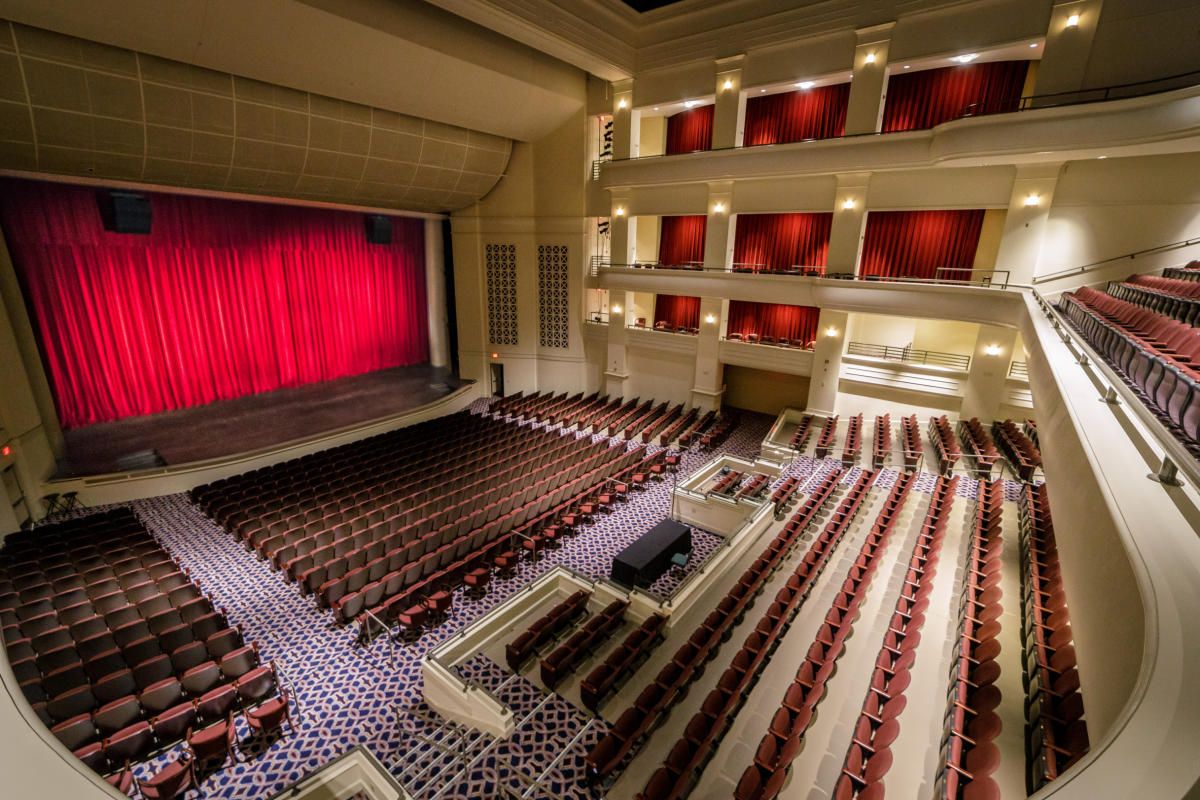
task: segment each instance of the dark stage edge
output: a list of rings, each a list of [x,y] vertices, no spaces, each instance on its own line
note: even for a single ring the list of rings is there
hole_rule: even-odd
[[[65,453],[58,465],[57,478],[80,477],[204,461],[267,448],[404,413],[445,397],[465,385],[443,368],[415,365],[270,392],[157,415],[138,417],[64,431]]]

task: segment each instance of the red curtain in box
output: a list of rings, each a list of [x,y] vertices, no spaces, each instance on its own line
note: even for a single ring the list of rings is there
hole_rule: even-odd
[[[934,278],[938,267],[961,267],[968,270],[973,266],[985,212],[981,209],[970,210],[894,211],[873,211],[868,213],[859,273],[866,276]],[[971,275],[965,272],[945,273],[939,277],[950,279],[968,279]]]
[[[833,213],[815,213],[739,214],[736,219],[735,239],[733,260],[736,269],[740,265],[761,265],[754,268],[769,271],[786,270],[793,266],[826,266]]]
[[[711,150],[712,146],[712,134],[715,105],[707,105],[680,112],[667,118],[665,154],[669,155]]]
[[[706,215],[684,215],[682,216],[663,216],[660,221],[660,235],[658,259],[661,264],[671,266],[690,264],[698,264],[703,263],[706,226],[707,220]]]
[[[752,97],[747,100],[744,123],[743,146],[754,146],[839,137],[844,135],[850,86],[848,82],[811,89]]]
[[[423,221],[394,217],[391,245],[367,244],[362,214],[318,209],[152,193],[153,231],[147,235],[109,233],[102,228],[95,189],[26,181],[0,183],[0,217],[31,308],[62,424],[67,428],[176,409],[428,360]]]
[[[760,340],[765,336],[777,339],[799,340],[806,346],[815,341],[820,311],[817,307],[735,301],[730,301],[726,336],[739,333],[743,339],[750,334],[756,334]]]
[[[699,328],[700,301],[699,297],[660,294],[655,297],[654,324],[656,328],[661,323],[665,323],[673,329],[682,327],[688,329]]]
[[[1006,61],[966,65],[919,71],[907,74],[892,74],[889,78],[881,128],[883,133],[927,129],[947,121],[962,117],[1017,111],[1028,68],[1029,61]]]

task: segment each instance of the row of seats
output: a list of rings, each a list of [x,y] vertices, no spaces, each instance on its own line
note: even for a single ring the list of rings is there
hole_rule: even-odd
[[[1183,267],[1170,268],[1164,269],[1163,273],[1164,277],[1182,280],[1195,281],[1200,281],[1200,261],[1193,260]]]
[[[633,675],[665,637],[666,616],[655,614],[646,619],[643,623],[628,634],[620,646],[610,653],[604,662],[594,668],[580,683],[581,700],[589,710],[598,714],[600,705],[609,694],[616,690]]]
[[[744,477],[746,473],[726,467],[722,467],[718,473],[714,482],[708,492],[709,495],[730,496],[734,495],[738,486]]]
[[[626,440],[640,439],[642,443],[649,443],[667,427],[683,415],[683,405],[676,405],[672,407],[665,404],[655,409],[647,418],[636,421],[627,426],[624,433]]]
[[[729,334],[727,338],[731,341],[742,341],[753,344],[761,344],[808,350],[814,349],[816,340],[809,340],[801,338],[774,337],[766,335],[760,336],[754,333],[743,334],[734,332]]]
[[[1126,381],[1133,390],[1169,431],[1194,454],[1200,454],[1200,362],[1200,339],[1192,328],[1085,287],[1060,297],[1058,307],[1088,342]]]
[[[907,417],[903,417],[901,421],[902,425],[903,457],[905,470],[910,471],[915,470],[923,455],[923,449],[919,425],[918,417],[914,414]]]
[[[750,480],[746,481],[736,493],[736,500],[747,500],[754,501],[759,499],[765,492],[769,485],[770,481],[768,476],[760,473],[753,476]]]
[[[940,474],[949,475],[961,456],[961,451],[957,442],[952,428],[946,416],[931,417],[928,426],[927,432],[938,460]]]
[[[665,447],[699,419],[699,410],[696,406],[684,413],[680,415],[659,433],[659,445]],[[644,435],[643,442],[648,444],[652,439]]]
[[[1010,419],[994,422],[992,428],[993,437],[1003,455],[1023,482],[1032,482],[1036,471],[1042,464],[1040,452],[1034,443],[1016,423]]]
[[[990,776],[1000,765],[1000,753],[994,742],[1001,732],[1001,720],[996,711],[1002,697],[996,684],[1001,672],[997,659],[1000,653],[1002,546],[1001,526],[1003,490],[1002,481],[989,482],[981,479],[978,483],[977,503],[963,564],[964,585],[958,597],[957,642],[950,672],[940,749],[939,766],[934,795],[939,800],[999,800],[1000,788]]]
[[[1024,672],[1027,762],[1027,789],[1031,794],[1058,777],[1088,752],[1089,742],[1070,622],[1046,487],[1025,485],[1019,500],[1022,577],[1022,636]]]
[[[686,428],[678,437],[680,447],[686,448],[691,446],[692,443],[702,438],[711,428],[719,418],[715,411],[710,411]]]
[[[700,434],[699,439],[700,446],[705,449],[710,449],[720,444],[737,427],[740,417],[735,411],[725,410],[717,418],[710,428]]]
[[[630,602],[623,600],[615,600],[588,620],[582,627],[540,662],[540,673],[544,684],[552,689],[565,677],[571,674],[579,663],[585,660],[607,641],[610,636],[624,623],[625,614]]]
[[[959,421],[959,438],[964,447],[964,453],[971,465],[971,470],[977,478],[987,478],[1000,455],[991,437],[977,417]]]
[[[1200,325],[1200,287],[1193,281],[1147,275],[1132,276],[1124,283],[1110,283],[1107,288],[1108,293],[1120,299],[1135,303],[1143,307],[1193,326]]]
[[[526,661],[539,649],[554,639],[565,629],[586,613],[590,592],[579,590],[558,603],[549,611],[530,625],[527,629],[506,645],[506,660],[510,668],[515,672],[519,672]]]
[[[816,444],[815,451],[817,458],[823,459],[827,457],[835,439],[838,423],[838,415],[833,415],[825,420]]]
[[[904,473],[898,477],[858,554],[848,571],[817,633],[756,750],[753,763],[744,771],[735,790],[736,800],[755,800],[776,797],[786,780],[791,763],[803,748],[805,735],[820,701],[825,696],[825,684],[831,678],[871,581],[892,536],[916,478],[912,473]]]
[[[240,629],[229,626],[224,615],[156,541],[127,507],[49,525],[8,537],[0,554],[0,607],[9,662],[27,700],[56,737],[90,767],[101,773],[117,772],[182,739],[189,729],[219,722],[237,701],[247,708],[268,698],[275,690],[274,670],[259,663],[258,646],[244,641]]]
[[[855,797],[877,800],[885,795],[883,780],[894,762],[890,746],[900,733],[900,717],[906,702],[905,693],[911,681],[911,671],[934,584],[933,582],[959,478],[940,477],[933,491],[929,507],[910,558],[901,590],[873,668],[867,693],[858,718],[852,728],[853,735],[832,795],[835,800],[848,800]]]
[[[808,414],[804,414],[793,433],[789,441],[789,447],[794,450],[803,451],[814,430],[814,417]]]
[[[702,705],[638,797],[642,800],[680,800],[690,794],[709,759],[714,753],[780,642],[862,506],[875,475],[868,471],[862,471],[823,529],[766,610]]]
[[[891,427],[890,414],[875,417],[872,453],[872,469],[877,470],[881,469],[887,461],[891,452]]]
[[[861,452],[861,444],[863,421],[862,413],[849,417],[843,446],[842,459],[843,464],[849,466],[857,463]]]
[[[593,783],[607,779],[655,726],[719,650],[720,646],[754,600],[772,571],[787,555],[804,530],[832,495],[842,474],[841,468],[827,473],[785,527],[742,575],[726,596],[676,652],[673,658],[640,694],[632,706],[622,713],[613,727],[585,756],[585,769],[588,780]]]
[[[803,480],[800,476],[791,475],[784,478],[772,493],[770,501],[774,506],[776,519],[781,519],[795,494],[801,487]]]

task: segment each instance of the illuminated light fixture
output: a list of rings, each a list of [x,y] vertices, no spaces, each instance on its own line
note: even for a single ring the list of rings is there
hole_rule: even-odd
[[[723,90],[727,91],[733,89],[734,85],[732,79],[726,78],[723,84]]]
[[[617,217],[623,217],[626,212],[625,208],[622,206],[618,206],[614,212]]]
[[[873,51],[865,55],[864,59],[864,63],[869,64],[875,63],[876,59],[876,55]]]
[[[659,107],[654,107],[654,111],[658,111],[660,110]]]
[[[497,359],[500,355],[496,352],[492,352],[491,354],[491,358],[493,359]]]
[[[1030,48],[1037,48],[1039,45],[1039,43],[1035,42],[1029,45]]]
[[[0,456],[7,457],[11,455],[12,451],[11,446],[5,444],[0,450]]]
[[[905,70],[911,69],[911,65],[904,65],[903,68]]]
[[[614,304],[611,308],[612,313],[618,314],[622,312],[622,308],[620,304]]]
[[[627,106],[627,101],[625,98],[621,98],[618,102],[618,109],[624,110]]]
[[[989,356],[998,356],[1002,353],[1002,349],[999,345],[995,344],[988,344],[984,349],[985,354]]]
[[[767,90],[765,89],[760,89],[760,94],[762,93],[766,93]]]
[[[855,199],[851,197],[847,197],[842,204],[842,208],[845,210],[851,210],[855,208],[856,204]]]
[[[968,53],[953,57],[950,60],[963,64],[969,63],[975,60],[979,57],[979,53]]]
[[[795,86],[803,90],[807,90],[812,88],[816,85],[814,81],[809,80],[807,81],[802,81],[795,84]]]
[[[725,213],[725,206],[723,202],[715,202],[713,209],[714,213]]]
[[[1080,15],[1077,13],[1073,13],[1068,16],[1066,23],[1066,27],[1071,28],[1078,27],[1080,20]]]
[[[1024,201],[1024,205],[1028,207],[1036,206],[1040,205],[1041,200],[1040,196],[1036,193],[1031,193],[1026,197]]]
[[[1109,157],[1105,155],[1097,156],[1098,160],[1103,160],[1108,158]]]
[[[830,326],[825,329],[825,335],[828,337],[834,337],[838,336],[839,332],[838,328],[834,326]]]
[[[713,313],[708,313],[705,318],[705,322],[709,324],[714,324],[716,321],[716,317]]]
[[[685,107],[690,109],[694,107],[701,102],[697,100],[688,100],[684,102]]]

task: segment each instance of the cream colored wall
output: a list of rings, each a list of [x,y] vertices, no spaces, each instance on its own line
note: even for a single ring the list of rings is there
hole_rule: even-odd
[[[954,209],[1007,208],[1015,169],[1007,165],[987,167],[963,167],[877,172],[872,174],[867,199],[868,208],[878,210],[911,209]]]
[[[1104,0],[1084,80],[1085,87],[1099,87],[1171,76],[1200,69],[1200,57],[1197,52],[1196,30],[1200,30],[1200,4],[1178,0]]]
[[[809,378],[807,377],[731,365],[725,365],[724,378],[726,390],[723,400],[723,405],[775,415],[787,407],[803,408],[806,404],[809,391]]]
[[[647,293],[636,292],[631,293],[633,298],[632,313],[627,314],[631,325],[639,318],[645,318],[647,326],[652,326],[654,318],[655,296],[653,293]]]
[[[642,157],[654,156],[663,154],[665,150],[666,124],[666,118],[662,116],[652,116],[642,115],[640,123],[640,133],[638,151],[635,155]]]
[[[1038,280],[1058,270],[1075,268],[1102,259],[1121,256],[1134,251],[1200,236],[1200,182],[1194,178],[1200,173],[1200,152],[1170,155],[1073,161],[1064,166],[1056,187],[1034,280]],[[1200,257],[1200,245],[1159,254],[1118,260],[1082,276],[1074,276],[1038,286],[1043,292],[1123,278],[1133,273],[1179,264]]]
[[[1004,229],[1007,212],[1007,208],[988,208],[985,213],[975,257],[973,264],[976,269],[989,269],[995,266]]]
[[[858,313],[850,315],[848,324],[847,341],[903,347],[913,340],[917,319]]]
[[[945,320],[917,320],[913,335],[913,348],[964,355],[971,355],[974,351],[979,329],[977,324]]]
[[[637,261],[657,261],[659,250],[659,242],[661,223],[660,217],[655,215],[637,216],[635,230],[635,257]]]
[[[631,345],[628,349],[627,363],[630,376],[626,384],[626,398],[639,397],[643,400],[653,399],[657,402],[690,403],[694,383],[695,355],[655,350]],[[658,334],[665,337],[670,334]]]

